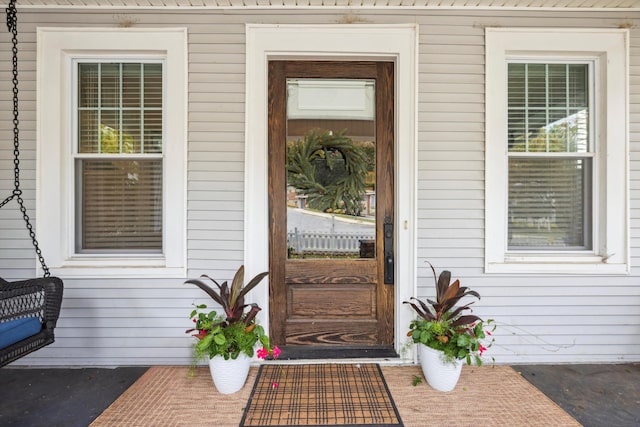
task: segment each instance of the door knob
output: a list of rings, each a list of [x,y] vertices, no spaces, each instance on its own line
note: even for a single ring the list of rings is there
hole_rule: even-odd
[[[383,226],[384,240],[384,284],[394,284],[394,255],[393,228],[393,224],[390,217],[386,216],[384,222]]]

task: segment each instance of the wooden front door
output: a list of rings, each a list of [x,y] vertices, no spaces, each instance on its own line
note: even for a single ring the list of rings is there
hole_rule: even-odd
[[[303,358],[372,356],[376,357],[393,355],[394,293],[393,225],[394,221],[394,64],[390,62],[269,61],[269,139],[270,297],[270,335],[273,343],[283,347],[284,356]]]

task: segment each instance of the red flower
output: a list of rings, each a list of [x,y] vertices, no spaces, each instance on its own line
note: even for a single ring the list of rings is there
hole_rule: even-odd
[[[482,345],[480,345],[479,348],[479,355],[482,356],[483,352],[487,350],[487,348]]]
[[[274,358],[278,358],[281,353],[281,351],[279,347],[277,346],[276,345],[273,349],[272,353]]]
[[[266,358],[269,354],[269,350],[264,347],[257,351],[257,357],[261,359],[266,359]]]
[[[278,382],[272,382],[271,387],[272,385],[273,390],[274,389],[278,388],[279,384]]]

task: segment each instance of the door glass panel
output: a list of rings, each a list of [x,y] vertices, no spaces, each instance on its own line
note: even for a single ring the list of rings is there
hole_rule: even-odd
[[[375,79],[287,79],[287,148],[286,152],[287,184],[287,235],[288,255],[290,259],[310,259],[375,258],[376,167],[375,118]]]

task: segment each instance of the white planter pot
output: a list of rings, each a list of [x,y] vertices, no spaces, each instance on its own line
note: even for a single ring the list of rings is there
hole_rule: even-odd
[[[421,366],[425,377],[429,385],[436,390],[444,392],[448,392],[454,389],[460,376],[463,363],[463,360],[455,360],[452,362],[445,362],[443,352],[433,349],[422,344],[419,344],[418,347]]]
[[[240,353],[237,359],[232,359],[226,360],[221,356],[216,356],[208,361],[212,378],[215,386],[220,394],[230,394],[239,391],[245,384],[249,371],[251,360],[246,354]]]

